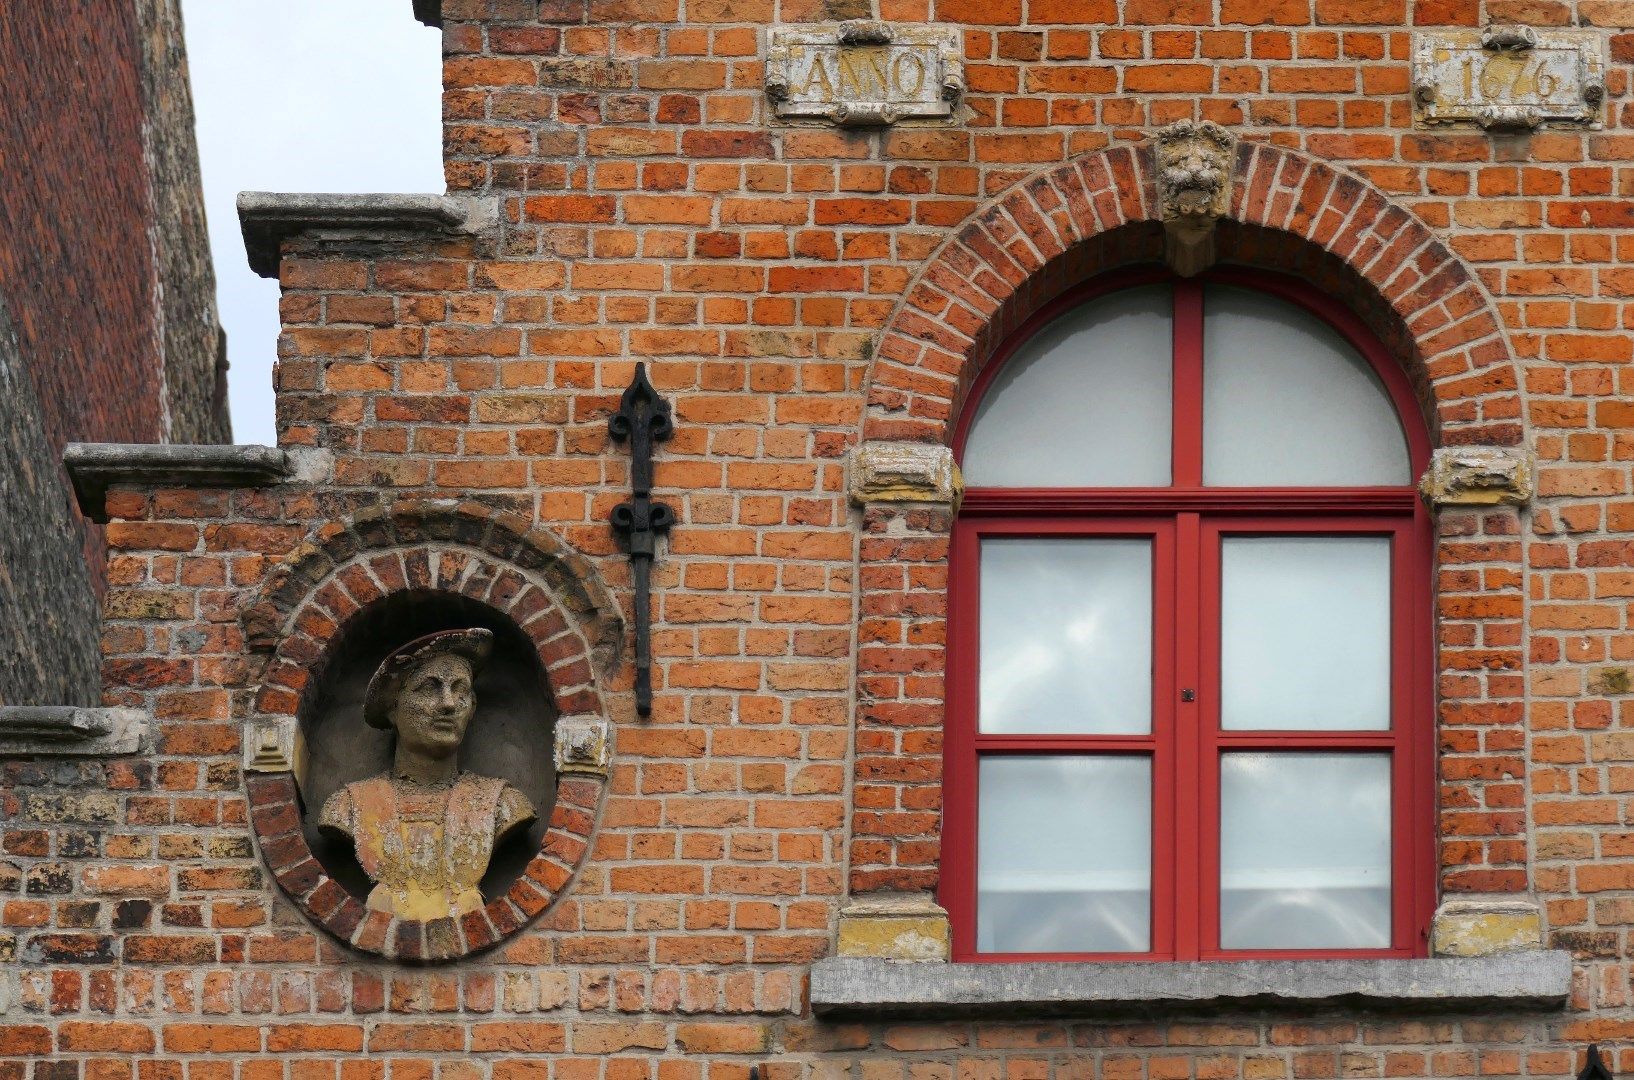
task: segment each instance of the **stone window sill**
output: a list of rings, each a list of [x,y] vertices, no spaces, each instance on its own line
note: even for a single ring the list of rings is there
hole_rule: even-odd
[[[1172,963],[1083,962],[975,963],[904,962],[869,958],[828,958],[812,966],[810,991],[813,1010],[822,1016],[1075,1016],[1162,1011],[1210,1011],[1231,1008],[1306,1008],[1338,1005],[1415,1013],[1486,1007],[1557,1010],[1566,1003],[1572,975],[1571,955],[1562,951],[1532,951],[1473,958],[1231,961]]]

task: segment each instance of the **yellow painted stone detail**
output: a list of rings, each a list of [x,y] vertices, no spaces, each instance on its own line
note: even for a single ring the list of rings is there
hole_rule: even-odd
[[[1540,912],[1534,905],[1522,902],[1449,902],[1438,909],[1432,925],[1432,951],[1436,956],[1473,957],[1542,947],[1542,921]]]
[[[941,908],[925,900],[870,900],[856,904],[840,914],[837,953],[843,957],[865,957],[912,961],[947,961],[950,950],[950,929],[947,915]]]

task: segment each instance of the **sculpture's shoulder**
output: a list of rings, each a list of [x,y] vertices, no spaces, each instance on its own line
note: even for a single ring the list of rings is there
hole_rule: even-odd
[[[353,836],[356,829],[356,816],[359,808],[379,802],[379,788],[389,788],[389,779],[383,775],[351,782],[333,793],[325,802],[320,812],[319,823],[320,828],[336,831],[348,836]]]
[[[513,830],[534,821],[538,816],[535,808],[526,795],[508,782],[500,781],[503,786],[499,794],[495,811],[495,833],[496,839],[504,836]]]
[[[320,828],[350,836],[354,833],[353,814],[353,802],[349,785],[330,795],[324,803],[319,816],[319,824]]]

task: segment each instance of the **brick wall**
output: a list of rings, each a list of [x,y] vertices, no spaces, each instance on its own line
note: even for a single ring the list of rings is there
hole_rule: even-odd
[[[0,290],[12,324],[3,361],[21,390],[0,398],[0,428],[13,429],[0,460],[0,480],[7,497],[0,526],[0,621],[29,628],[0,660],[0,704],[94,704],[98,696],[96,608],[102,588],[103,539],[79,517],[58,460],[66,442],[220,442],[229,438],[225,402],[218,394],[217,360],[220,346],[179,20],[173,0],[146,0],[141,4],[10,4],[0,29],[0,68],[10,75],[0,106],[0,226]]]
[[[162,731],[152,758],[65,769],[7,763],[5,852],[18,996],[0,1040],[16,1076],[391,1077],[743,1080],[759,1064],[768,1080],[1569,1075],[1585,1041],[1634,1038],[1627,927],[1634,923],[1627,686],[1601,670],[1629,662],[1630,392],[1627,76],[1613,64],[1605,131],[1506,136],[1413,130],[1408,97],[1408,29],[1509,19],[1598,27],[1626,61],[1634,12],[1619,3],[1312,2],[789,0],[562,0],[445,0],[446,147],[451,188],[500,197],[501,226],[479,238],[296,243],[286,252],[278,392],[281,442],[328,453],[324,481],[237,492],[115,492],[105,670],[107,701],[152,708]],[[933,889],[937,878],[947,515],[846,504],[842,458],[866,439],[942,440],[987,349],[1050,296],[1085,276],[1159,255],[1146,137],[1181,116],[1219,120],[1243,139],[1222,256],[1312,278],[1362,312],[1409,369],[1438,441],[1523,445],[1537,452],[1539,495],[1531,509],[1448,512],[1437,522],[1442,893],[1537,897],[1551,942],[1580,958],[1569,1011],[1396,1017],[1268,1011],[1134,1020],[821,1023],[803,1007],[806,964],[830,951],[837,911],[848,891]],[[661,448],[656,489],[681,515],[655,572],[657,707],[635,719],[627,663],[597,676],[615,732],[613,764],[585,861],[547,912],[500,947],[445,969],[399,966],[339,946],[284,898],[251,842],[239,742],[290,622],[246,626],[240,615],[287,586],[290,613],[325,580],[290,572],[359,519],[451,499],[553,534],[628,608],[628,574],[605,520],[627,491],[627,456],[605,429],[637,358],[676,407],[677,436]],[[851,132],[770,124],[758,80],[766,24],[868,16],[963,25],[970,113],[958,127]],[[318,651],[335,629],[329,606],[301,626]],[[382,542],[420,544],[423,530],[392,524]]]

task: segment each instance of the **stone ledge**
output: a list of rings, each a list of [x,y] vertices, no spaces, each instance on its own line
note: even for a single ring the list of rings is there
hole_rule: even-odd
[[[497,221],[497,200],[429,194],[356,194],[243,192],[238,195],[237,207],[250,268],[262,277],[278,277],[282,242],[296,235],[318,231],[356,237],[361,234],[377,238],[381,233],[451,235],[471,234]]]
[[[0,706],[0,758],[32,756],[110,756],[134,754],[146,749],[152,725],[148,714],[142,710],[123,708],[87,708],[68,706]]]
[[[107,523],[106,492],[114,485],[197,487],[255,487],[280,482],[291,473],[289,454],[280,448],[255,445],[216,445],[71,443],[65,448],[63,456],[81,511],[94,522]]]
[[[825,1016],[992,1016],[1092,1015],[1281,1007],[1301,1009],[1339,1005],[1418,1013],[1484,1007],[1559,1009],[1566,1003],[1572,976],[1571,956],[1561,950],[1474,958],[1235,961],[1172,963],[1110,962],[966,963],[935,964],[839,957],[820,960],[811,969],[810,1000],[815,1013]]]

